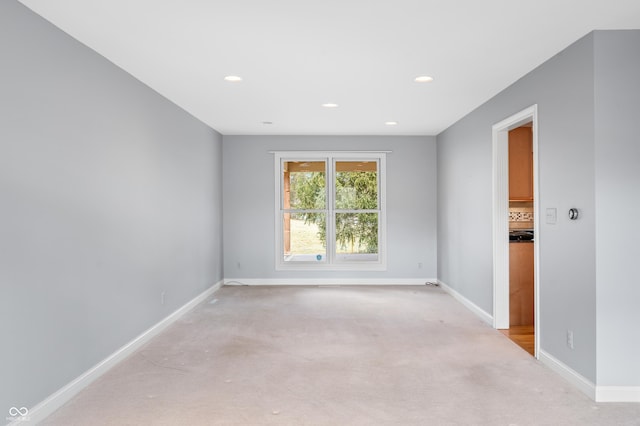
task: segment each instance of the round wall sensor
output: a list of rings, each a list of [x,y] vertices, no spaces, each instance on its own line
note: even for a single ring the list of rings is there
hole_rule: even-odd
[[[568,215],[570,220],[574,220],[578,219],[579,215],[579,213],[578,209],[574,208],[571,208]]]

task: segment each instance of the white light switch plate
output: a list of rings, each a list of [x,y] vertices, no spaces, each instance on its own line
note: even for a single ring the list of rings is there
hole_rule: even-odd
[[[556,224],[557,220],[557,208],[547,208],[546,211],[546,223],[549,224]]]

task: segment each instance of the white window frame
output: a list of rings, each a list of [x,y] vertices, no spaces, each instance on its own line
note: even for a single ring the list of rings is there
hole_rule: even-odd
[[[383,271],[387,269],[386,206],[386,155],[387,151],[279,151],[274,153],[275,189],[275,270],[303,270],[307,271],[330,270],[369,271]],[[284,261],[283,202],[283,164],[288,161],[325,161],[326,166],[327,214],[327,247],[326,258],[322,261],[302,261],[288,262]],[[378,161],[378,195],[379,201],[378,212],[378,258],[374,261],[357,260],[353,261],[337,260],[335,253],[335,239],[334,219],[336,212],[334,208],[335,192],[335,182],[334,177],[336,161]],[[352,210],[356,213],[363,213],[372,212],[371,210]]]

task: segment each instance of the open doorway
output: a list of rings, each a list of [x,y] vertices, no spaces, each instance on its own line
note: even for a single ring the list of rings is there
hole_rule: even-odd
[[[537,106],[535,105],[493,125],[493,220],[494,300],[493,315],[495,328],[511,332],[528,345],[527,340],[533,340],[533,348],[525,349],[530,351],[537,359],[540,337],[539,327],[538,266],[538,210],[537,206],[538,194],[537,123]],[[509,133],[516,136],[529,134],[531,146],[530,183],[515,186],[521,188],[510,195],[509,186]],[[517,246],[511,243],[514,229],[523,236],[517,238]],[[533,327],[518,327],[532,321]],[[529,300],[533,297],[533,306],[529,307]],[[527,240],[529,234],[531,242],[519,242]],[[527,170],[521,169],[526,176]],[[513,287],[509,284],[514,280]],[[515,286],[526,286],[521,288]]]

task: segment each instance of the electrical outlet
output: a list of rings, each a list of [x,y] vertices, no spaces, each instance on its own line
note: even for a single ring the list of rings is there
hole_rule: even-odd
[[[574,349],[574,338],[573,331],[571,330],[567,330],[566,339],[567,346],[571,349]]]
[[[160,295],[161,296],[160,299],[162,300],[160,300],[162,305],[166,304],[165,303],[165,293],[163,290]]]
[[[418,269],[422,269],[423,268],[423,264],[422,262],[418,262]]]
[[[241,263],[239,262],[237,262],[237,269],[241,269]]]

